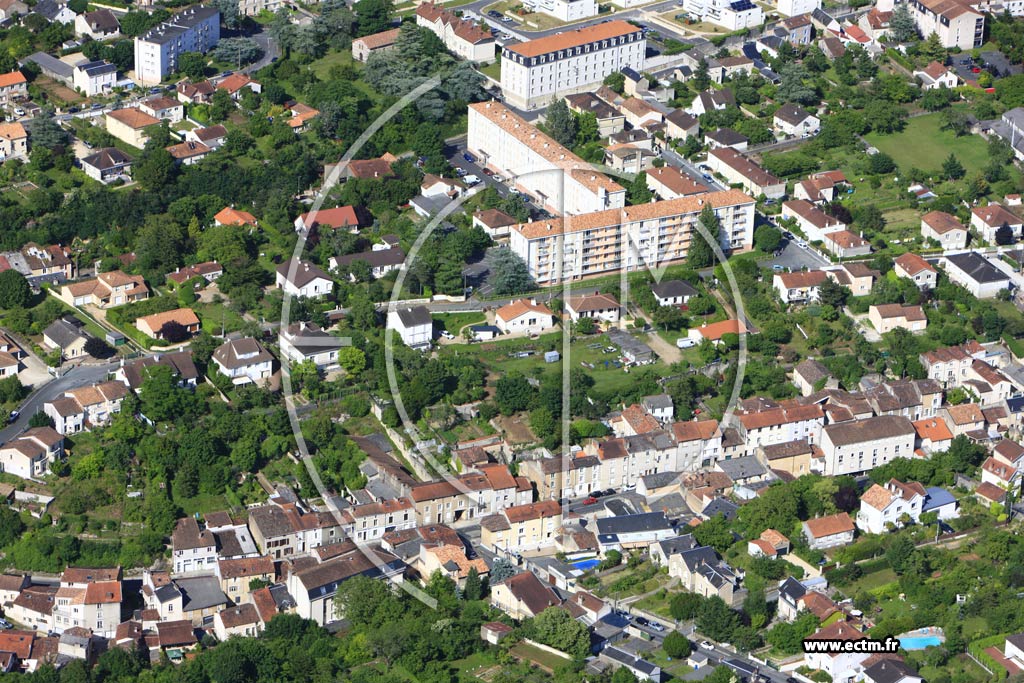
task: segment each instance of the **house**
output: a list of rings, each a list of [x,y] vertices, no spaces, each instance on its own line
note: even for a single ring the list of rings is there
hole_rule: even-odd
[[[367,220],[365,213],[352,206],[342,206],[329,209],[321,209],[315,212],[308,212],[297,217],[294,223],[295,231],[312,233],[323,227],[328,227],[332,229],[345,229],[353,233],[358,233],[359,228],[368,225],[371,221]]]
[[[120,37],[120,26],[117,16],[108,9],[101,9],[91,12],[85,12],[76,16],[74,20],[75,34],[79,37],[87,36],[94,40],[101,41],[113,39]]]
[[[881,272],[872,269],[863,262],[848,262],[825,270],[828,277],[849,290],[852,296],[865,296],[871,293],[875,282],[881,278]],[[832,233],[836,235],[841,233]]]
[[[89,338],[84,332],[80,325],[76,325],[64,318],[58,318],[43,331],[43,342],[45,346],[53,350],[60,350],[62,361],[81,357],[86,355],[85,346]]]
[[[705,134],[705,141],[710,150],[721,149],[730,149],[737,152],[746,151],[749,145],[749,138],[746,136],[730,128],[720,128],[716,130]]]
[[[954,436],[976,432],[984,429],[986,421],[979,405],[975,403],[964,403],[957,405],[950,405],[942,409],[942,414]]]
[[[422,306],[417,306],[388,311],[387,320],[387,329],[396,331],[403,342],[412,349],[424,349],[429,347],[433,338],[433,319],[429,310]]]
[[[612,296],[595,292],[594,294],[570,297],[565,305],[571,321],[576,322],[585,317],[609,323],[616,323],[620,320],[621,307],[618,301]]]
[[[918,305],[885,304],[883,305],[873,305],[869,307],[868,319],[878,333],[885,334],[899,328],[915,333],[923,332],[927,327],[928,321],[923,309]]]
[[[6,105],[12,103],[13,101],[23,99],[28,97],[28,82],[22,71],[15,70],[4,74],[0,74],[0,104]]]
[[[334,283],[330,276],[310,261],[292,259],[277,267],[275,283],[276,287],[284,291],[286,295],[304,298],[317,298],[329,295],[333,292]]]
[[[83,171],[90,177],[102,183],[107,183],[130,175],[132,160],[130,156],[115,147],[109,147],[100,149],[81,159],[80,164]]]
[[[1011,280],[1009,274],[997,266],[995,262],[983,254],[975,252],[965,252],[957,254],[944,255],[941,262],[950,281],[963,287],[979,299],[992,298],[1011,287]]]
[[[957,86],[959,80],[956,74],[938,61],[932,61],[923,69],[913,71],[914,78],[920,79],[922,90],[929,90],[943,88],[953,89]]]
[[[937,269],[919,255],[907,252],[894,260],[894,270],[897,276],[913,280],[919,289],[927,290],[936,288],[938,273]]]
[[[216,89],[212,82],[208,80],[201,81],[196,83],[186,80],[178,83],[176,87],[176,95],[178,100],[183,103],[199,104],[208,103],[212,100],[212,96]]]
[[[419,5],[416,10],[416,23],[429,29],[439,37],[447,49],[459,57],[470,62],[487,63],[495,61],[495,40],[490,27],[483,28],[476,22],[462,19],[446,9],[431,2],[426,2]]]
[[[810,271],[775,273],[773,277],[773,288],[778,294],[783,303],[808,303],[817,301],[819,289],[829,278],[825,271],[814,270]]]
[[[924,486],[917,482],[904,483],[892,478],[884,485],[874,484],[860,497],[860,508],[856,517],[856,525],[862,532],[880,534],[890,529],[903,527],[905,519],[915,523],[919,521],[927,494]]]
[[[226,342],[220,346],[214,351],[212,359],[221,373],[231,379],[233,384],[238,385],[253,383],[261,383],[269,379],[273,372],[273,356],[255,339],[247,337]]]
[[[553,546],[559,540],[562,523],[562,509],[560,504],[553,500],[544,500],[539,502],[505,508],[495,514],[481,519],[481,544],[497,553],[521,550],[534,550]]]
[[[348,579],[359,575],[395,583],[401,583],[406,569],[405,563],[392,554],[379,549],[354,549],[354,550],[290,574],[286,583],[289,593],[295,600],[297,614],[306,619],[311,619],[322,625],[337,621],[340,616],[335,612],[335,597],[339,586]]]
[[[692,328],[688,330],[688,337],[698,344],[706,339],[717,345],[722,339],[723,335],[730,334],[738,335],[742,333],[746,333],[746,327],[737,320],[727,320],[714,323],[704,324],[698,328]]]
[[[963,381],[968,378],[974,361],[983,359],[986,354],[985,350],[976,340],[963,345],[942,348],[920,354],[919,359],[928,374],[928,378],[938,381],[942,386],[949,388],[960,386]]]
[[[808,520],[802,523],[803,533],[811,549],[825,549],[851,543],[854,537],[854,523],[846,512]]]
[[[517,223],[515,218],[497,209],[486,209],[475,212],[472,219],[473,227],[478,227],[488,234],[492,239],[508,238],[511,226]]]
[[[668,166],[653,167],[646,170],[646,179],[647,187],[659,197],[664,200],[674,199],[682,197],[702,194],[710,190],[707,186],[695,180],[675,167]]]
[[[391,272],[399,269],[406,263],[406,255],[404,251],[396,246],[382,249],[377,244],[371,250],[342,256],[330,257],[328,263],[330,270],[339,275],[348,274],[349,279],[354,282],[358,280],[357,275],[358,271],[351,267],[358,261],[368,266],[370,275],[375,279],[379,279]]]
[[[153,339],[163,339],[165,328],[168,324],[176,323],[186,330],[190,336],[199,332],[201,323],[198,317],[191,308],[181,308],[138,318],[135,322],[136,328],[144,334]]]
[[[833,476],[863,472],[885,464],[898,457],[912,457],[917,432],[908,418],[900,415],[877,415],[870,418],[833,423],[825,426],[821,431],[821,457],[812,461],[812,468],[827,476]]]
[[[262,629],[263,625],[255,605],[251,603],[245,603],[226,608],[214,615],[213,624],[213,631],[219,641],[223,642],[232,636],[247,637],[255,637]]]
[[[808,396],[824,388],[838,388],[838,383],[828,368],[818,360],[808,358],[795,365],[793,372],[793,383],[800,391],[802,396]]]
[[[794,198],[800,200],[805,200],[809,202],[817,204],[822,203],[828,203],[834,200],[835,196],[835,183],[830,179],[826,177],[813,177],[797,182],[794,187]]]
[[[863,669],[863,683],[923,683],[924,679],[911,667],[901,659],[885,657]]]
[[[596,521],[596,533],[602,553],[613,549],[619,551],[635,548],[646,548],[653,543],[678,536],[673,523],[666,517],[663,511],[633,514],[623,514],[610,517],[601,518]]]
[[[238,101],[241,97],[244,90],[248,89],[255,93],[262,93],[262,85],[244,73],[236,72],[217,82],[216,89],[224,91],[228,93],[234,101]]]
[[[122,383],[117,381],[108,381],[89,387],[82,387],[66,391],[62,396],[43,403],[43,412],[53,420],[57,432],[64,435],[76,433],[87,429],[92,426],[99,426],[108,423],[114,413],[120,412],[122,402],[129,389]]]
[[[497,309],[495,313],[495,324],[504,334],[519,333],[536,335],[555,326],[555,315],[546,305],[537,303],[534,299],[520,299]]]
[[[104,60],[91,61],[85,60],[76,64],[73,68],[72,82],[74,87],[88,97],[107,94],[115,87],[117,80],[117,66]]]
[[[694,117],[698,117],[703,114],[736,106],[734,95],[731,89],[725,88],[720,90],[707,90],[698,94],[691,104],[685,111]]]
[[[76,16],[75,11],[70,8],[68,4],[59,0],[40,0],[33,8],[33,13],[37,14],[47,19],[51,23],[69,24],[73,22]]]
[[[371,502],[355,505],[344,510],[343,515],[345,519],[343,529],[347,537],[362,542],[374,541],[393,531],[401,531],[416,528],[417,522],[414,505],[407,497],[381,499]]]
[[[0,123],[0,160],[8,158],[19,157],[26,157],[28,153],[28,135],[23,125],[19,122],[13,122],[9,123]]]
[[[674,109],[665,118],[665,133],[668,138],[675,140],[681,140],[685,141],[691,137],[697,137],[700,131],[698,119],[694,116],[681,109]]]
[[[0,447],[0,471],[25,479],[38,479],[50,473],[50,465],[64,458],[64,436],[51,427],[36,427],[27,430]]]
[[[247,603],[251,601],[252,587],[253,582],[268,584],[273,583],[275,576],[275,566],[274,559],[268,555],[257,556],[229,559],[218,559],[216,563],[216,573],[220,580],[220,585],[225,594],[236,604]]]
[[[138,108],[133,107],[113,110],[105,113],[105,125],[107,130],[112,136],[133,147],[140,149],[144,148],[149,138],[146,129],[159,124],[160,120]]]
[[[342,339],[323,331],[313,323],[301,322],[292,324],[280,331],[279,336],[279,345],[282,359],[297,364],[309,360],[314,362],[318,369],[325,370],[338,367],[338,356],[340,348],[346,344]]]
[[[186,141],[166,147],[166,149],[177,164],[190,165],[196,164],[207,156],[213,150],[203,143]]]
[[[820,671],[835,681],[849,682],[856,678],[858,667],[871,656],[868,652],[858,651],[858,648],[851,648],[848,652],[845,647],[841,650],[834,651],[804,651],[804,666],[813,671]],[[853,624],[845,621],[837,621],[820,629],[804,640],[820,640],[832,642],[845,641],[860,641],[868,637]]]
[[[227,136],[227,129],[221,124],[211,126],[202,128],[196,128],[186,131],[185,136],[185,142],[193,143],[197,145],[202,145],[211,150],[219,149],[225,143]]]
[[[354,160],[350,161],[346,169],[349,178],[368,179],[384,179],[394,177],[394,172],[392,168],[392,164],[397,161],[396,157],[387,152],[378,158],[365,160]]]
[[[599,652],[599,658],[616,669],[627,669],[635,680],[654,683],[661,683],[663,679],[663,674],[660,667],[642,658],[633,652],[613,645],[608,645]]]
[[[400,33],[400,29],[396,28],[361,37],[352,41],[352,55],[355,60],[361,62],[366,62],[370,54],[375,52],[384,51],[393,47]]]
[[[775,558],[789,553],[791,547],[791,543],[787,537],[776,530],[769,528],[762,532],[758,538],[748,543],[748,554],[755,557],[760,556]]]
[[[739,184],[746,191],[755,196],[764,195],[769,198],[780,199],[785,193],[785,182],[770,174],[755,163],[732,148],[715,148],[708,152],[707,164],[714,172],[720,174],[731,184]]]
[[[291,116],[285,122],[296,134],[300,134],[309,130],[312,121],[319,117],[320,111],[302,103],[295,103],[289,107],[287,111]]]
[[[193,388],[197,385],[199,373],[192,358],[191,350],[169,353],[164,353],[152,356],[146,356],[130,361],[123,362],[119,368],[114,372],[114,378],[134,391],[139,391],[145,379],[150,373],[149,369],[155,366],[162,366],[170,369],[172,376],[176,377],[179,386]]]
[[[687,304],[691,298],[698,295],[697,290],[688,282],[681,280],[667,280],[669,281],[658,282],[651,285],[651,290],[655,297],[659,306],[679,306]]]
[[[189,620],[176,620],[174,621],[160,621],[155,624],[156,636],[156,641],[158,649],[165,652],[172,649],[180,651],[188,651],[197,647],[199,642],[195,635],[193,623]]]
[[[1003,654],[1005,658],[1009,660],[1020,668],[1024,668],[1024,634],[1015,634],[1006,637]]]
[[[805,137],[817,134],[820,128],[820,119],[794,103],[787,103],[776,110],[773,119],[773,126],[776,131],[788,136],[794,137],[798,136]]]
[[[843,229],[838,231],[830,232],[823,236],[823,247],[838,258],[849,258],[867,255],[871,253],[871,247],[869,242],[860,236],[848,230]]]
[[[984,241],[994,245],[1000,243],[998,232],[1005,226],[1009,231],[1004,244],[1016,242],[1021,238],[1022,228],[1024,221],[1015,214],[999,203],[992,203],[982,207],[976,207],[972,209],[971,226],[977,230]]]
[[[921,217],[921,234],[926,239],[934,240],[940,244],[944,250],[957,249],[965,249],[968,239],[968,232],[965,226],[950,214],[939,211],[930,211]]]
[[[199,523],[194,517],[188,516],[177,520],[171,539],[173,570],[174,575],[193,573],[202,573],[211,571],[216,567],[218,559],[216,538],[211,530],[204,528],[200,528]]]
[[[257,227],[257,221],[254,215],[248,212],[236,209],[233,207],[226,207],[217,213],[214,217],[215,225],[221,226],[225,225]]]
[[[492,586],[491,595],[491,605],[507,614],[511,618],[518,621],[528,618],[535,617],[548,608],[559,605],[561,601],[553,589],[541,582],[532,572],[527,571],[515,575]]]
[[[566,95],[564,99],[570,110],[579,114],[593,114],[597,120],[599,137],[606,138],[623,130],[625,126],[625,116],[619,109],[603,99],[597,94],[590,92],[583,92]]]
[[[223,274],[223,267],[218,263],[214,261],[210,261],[187,266],[183,268],[178,268],[172,273],[168,273],[166,277],[168,281],[174,285],[179,287],[197,278],[201,278],[207,283],[213,282]]]
[[[619,109],[624,116],[627,122],[634,128],[640,128],[649,123],[654,122],[660,123],[663,119],[663,115],[661,111],[645,100],[639,97],[628,97],[619,105]]]
[[[913,422],[917,435],[916,446],[926,454],[945,452],[951,444],[954,436],[944,420],[933,417]]]
[[[732,605],[734,590],[738,589],[741,576],[722,559],[712,547],[702,546],[685,550],[669,557],[669,577],[679,577],[681,586],[685,590],[707,597],[717,596],[727,603]]]

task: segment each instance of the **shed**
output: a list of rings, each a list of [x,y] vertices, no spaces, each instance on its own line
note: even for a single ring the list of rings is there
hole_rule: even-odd
[[[123,346],[126,342],[126,338],[123,333],[116,331],[108,331],[105,335],[105,339],[107,343],[115,347]]]
[[[560,361],[560,355],[558,351],[549,351],[544,353],[544,359],[546,363],[551,363]]]

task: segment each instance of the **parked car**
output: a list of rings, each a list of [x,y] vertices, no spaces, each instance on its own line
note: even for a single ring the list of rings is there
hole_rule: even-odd
[[[680,337],[676,342],[677,348],[683,349],[692,348],[697,345],[696,341],[688,337]]]
[[[10,414],[8,419],[9,423],[13,423],[17,421],[20,416],[20,411],[14,410]]]
[[[597,503],[598,501],[595,497],[591,496],[585,499],[584,498],[583,504],[586,505],[592,505]]]
[[[12,629],[13,625],[9,622],[7,620],[1,619],[0,620],[0,629]]]
[[[476,162],[476,157],[468,151],[463,153],[463,159],[468,162],[472,163]]]
[[[441,332],[440,330],[440,336],[446,339],[450,340],[455,338],[454,334],[446,330],[442,330]]]
[[[651,622],[647,618],[643,617],[635,617],[635,623],[641,626],[650,626]]]
[[[463,180],[467,185],[471,187],[481,182],[481,179],[477,176],[473,174],[463,176]]]
[[[489,176],[493,176],[494,172],[489,169],[485,168],[481,170],[485,175]]]
[[[661,624],[656,622],[650,622],[649,627],[653,630],[657,632],[663,632],[667,629]]]
[[[705,640],[700,642],[699,646],[704,649],[714,649],[714,647],[712,643],[707,640]]]

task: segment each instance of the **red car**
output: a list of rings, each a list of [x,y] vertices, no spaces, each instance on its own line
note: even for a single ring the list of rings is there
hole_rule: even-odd
[[[592,496],[587,498],[583,501],[584,506],[585,505],[590,505],[598,503],[597,499]]]

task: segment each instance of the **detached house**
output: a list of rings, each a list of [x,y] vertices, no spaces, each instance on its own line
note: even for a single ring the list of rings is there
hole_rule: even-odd
[[[149,291],[142,276],[128,275],[118,270],[98,274],[96,278],[62,286],[60,292],[60,298],[70,305],[77,307],[91,305],[104,309],[147,299],[149,295]]]
[[[199,318],[191,308],[181,308],[173,310],[142,317],[136,320],[135,325],[138,330],[150,338],[157,340],[164,339],[166,325],[173,324],[181,326],[190,336],[198,333],[201,325]]]
[[[38,479],[49,473],[51,464],[64,458],[64,436],[51,427],[38,427],[29,429],[0,447],[0,471],[26,479]]]
[[[520,621],[527,618],[535,617],[548,608],[559,605],[561,601],[553,589],[540,581],[532,572],[526,571],[513,576],[491,587],[491,602],[492,606],[502,611],[514,620]]]
[[[803,533],[811,549],[825,549],[848,544],[853,541],[855,528],[853,522],[847,513],[843,512],[833,515],[808,520],[802,523]]]
[[[775,130],[787,136],[800,136],[805,137],[816,134],[820,128],[820,121],[817,117],[795,104],[787,102],[774,113],[773,123]]]
[[[932,61],[923,69],[914,71],[913,76],[921,81],[921,86],[923,90],[930,90],[942,88],[952,89],[957,86],[959,80],[956,74],[945,66],[937,61]]]
[[[429,310],[422,306],[416,306],[389,311],[387,317],[387,328],[395,331],[404,343],[411,348],[418,349],[428,348],[433,338],[433,319]]]
[[[739,586],[741,575],[722,560],[713,548],[706,546],[689,549],[669,558],[669,575],[680,578],[682,589],[701,595],[707,598],[717,596],[728,604],[732,605],[734,592]]]
[[[56,431],[63,435],[76,433],[92,427],[107,424],[114,413],[120,412],[122,402],[129,389],[120,381],[109,381],[90,387],[82,387],[67,391],[62,397],[54,399],[43,404],[43,412],[54,421]]]
[[[226,342],[215,350],[212,359],[221,373],[232,379],[233,384],[238,385],[264,382],[271,377],[273,370],[273,356],[256,340],[252,338],[242,338]]]
[[[518,332],[533,335],[554,327],[555,323],[555,315],[545,304],[539,304],[534,300],[521,299],[499,308],[495,315],[495,322],[498,328],[506,334]]]
[[[965,226],[950,214],[939,211],[932,211],[923,215],[921,219],[921,233],[924,238],[936,240],[944,249],[962,249],[966,247],[968,239],[968,232]]]
[[[598,292],[592,295],[586,295],[571,297],[566,303],[566,309],[572,322],[577,322],[580,318],[587,317],[599,321],[611,323],[617,323],[620,318],[621,307],[618,301],[612,296]]]
[[[332,294],[334,284],[330,276],[313,263],[302,260],[290,260],[277,267],[276,271],[275,286],[290,296],[304,298],[318,298]]]
[[[919,255],[907,252],[894,260],[894,270],[897,276],[913,280],[919,289],[925,290],[934,289],[937,283],[938,270]]]
[[[993,203],[986,206],[972,209],[971,226],[979,232],[983,240],[991,244],[997,244],[997,234],[1004,225],[1009,229],[1008,239],[1012,242],[1019,240],[1024,226],[1022,219],[999,203]]]
[[[860,509],[856,518],[857,527],[867,533],[881,534],[891,528],[897,528],[904,525],[904,514],[909,522],[918,522],[922,513],[927,493],[924,487],[918,482],[904,483],[891,478],[884,486],[877,484],[872,485],[861,497]]]
[[[888,333],[897,328],[901,328],[916,334],[922,332],[927,328],[928,320],[921,306],[914,305],[884,304],[885,305],[870,305],[868,318],[871,323],[880,334]]]
[[[820,286],[829,279],[825,271],[815,270],[802,272],[776,273],[773,277],[773,288],[778,294],[783,303],[807,303],[817,301]]]
[[[12,122],[10,123],[0,123],[0,160],[16,157],[26,157],[28,153],[28,134],[23,125],[19,122]]]
[[[280,331],[279,336],[279,345],[282,358],[292,363],[300,363],[311,359],[320,371],[338,367],[338,356],[340,348],[345,345],[342,339],[323,331],[316,325],[312,323],[301,322],[292,324]]]

